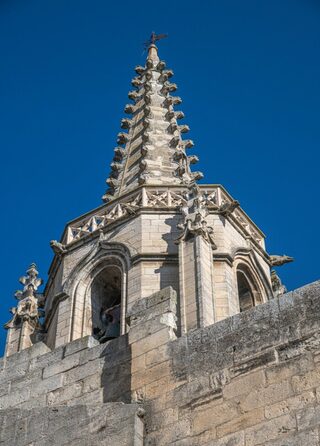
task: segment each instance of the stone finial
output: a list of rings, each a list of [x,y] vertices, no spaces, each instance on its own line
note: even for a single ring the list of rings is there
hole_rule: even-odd
[[[280,278],[277,274],[275,270],[272,270],[271,273],[271,281],[274,297],[279,297],[286,293],[287,291],[286,287],[282,284],[282,282]]]
[[[213,228],[207,225],[206,217],[209,213],[204,198],[201,194],[200,187],[194,182],[189,183],[189,192],[187,205],[181,208],[183,216],[183,221],[176,226],[183,231],[176,241],[176,243],[186,240],[191,236],[200,235],[211,245],[212,249],[218,249],[213,238]]]
[[[13,308],[9,311],[13,314],[13,318],[9,322],[5,324],[5,328],[12,328],[20,326],[23,322],[27,322],[35,328],[39,325],[39,308],[43,306],[43,302],[39,298],[36,292],[38,288],[43,282],[38,276],[38,272],[35,264],[33,262],[26,271],[27,275],[20,277],[19,281],[23,285],[23,289],[15,292],[15,298],[19,301],[17,307]]]

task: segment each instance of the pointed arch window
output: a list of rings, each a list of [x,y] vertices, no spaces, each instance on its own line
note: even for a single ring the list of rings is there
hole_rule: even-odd
[[[246,265],[239,265],[236,272],[237,280],[238,295],[240,311],[241,312],[245,311],[252,308],[256,305],[262,302],[261,293],[249,269]]]

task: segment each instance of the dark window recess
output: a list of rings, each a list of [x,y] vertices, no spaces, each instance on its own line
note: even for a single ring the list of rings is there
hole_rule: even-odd
[[[237,272],[238,294],[239,298],[240,312],[242,312],[251,308],[255,305],[253,292],[247,279],[244,274],[240,271]]]
[[[121,306],[121,274],[119,269],[115,267],[108,267],[97,275],[92,284],[91,291],[92,317],[93,336],[101,342],[101,343],[120,336]]]

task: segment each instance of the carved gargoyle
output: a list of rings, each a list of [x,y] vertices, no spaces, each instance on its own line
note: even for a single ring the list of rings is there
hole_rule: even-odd
[[[294,258],[286,255],[270,255],[269,258],[270,258],[270,262],[272,266],[281,266],[287,263],[293,262],[294,260]]]
[[[57,253],[58,257],[67,252],[66,247],[65,245],[55,240],[51,240],[50,242],[50,246],[56,255]]]
[[[240,203],[236,200],[232,200],[234,201],[223,203],[219,208],[219,213],[225,217],[233,213],[233,212],[236,208],[240,206]]]

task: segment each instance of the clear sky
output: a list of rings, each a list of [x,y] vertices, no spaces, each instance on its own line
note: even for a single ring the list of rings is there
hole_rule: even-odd
[[[85,0],[0,0],[0,35],[1,57],[0,81],[1,211],[1,324],[9,319],[8,309],[15,304],[14,291],[20,287],[18,280],[31,262],[35,261],[44,280],[52,257],[49,241],[60,237],[66,222],[101,204],[119,125],[136,64],[144,64],[143,43],[153,31],[170,35],[159,44],[159,54],[175,72],[174,82],[178,84],[186,123],[191,127],[190,137],[197,143],[193,151],[201,159],[197,169],[204,171],[206,183],[222,183],[265,233],[268,253],[293,255],[296,261],[277,270],[290,290],[319,278],[319,228],[320,60],[320,5],[318,0],[209,0],[205,1],[173,0],[169,2]],[[0,339],[2,345],[6,334],[3,330]]]

